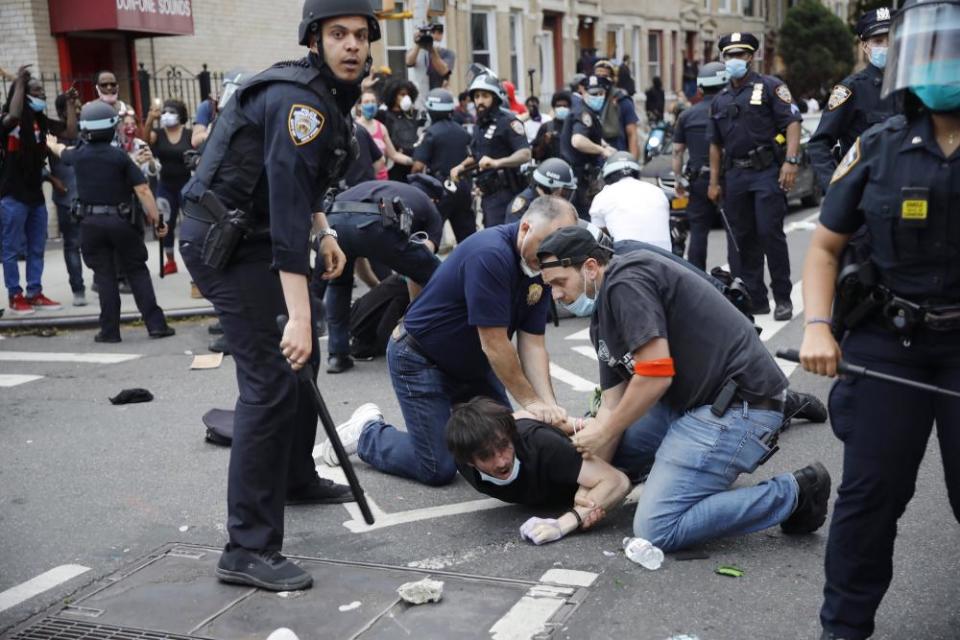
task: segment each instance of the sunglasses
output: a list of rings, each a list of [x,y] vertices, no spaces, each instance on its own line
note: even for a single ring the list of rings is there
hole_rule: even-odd
[[[119,83],[115,82],[106,82],[104,83],[99,83],[98,86],[102,88],[117,88]]]

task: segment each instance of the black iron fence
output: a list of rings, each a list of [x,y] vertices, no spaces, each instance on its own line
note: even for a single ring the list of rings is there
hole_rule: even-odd
[[[139,88],[140,102],[138,114],[143,118],[150,105],[153,100],[179,99],[185,102],[191,122],[199,104],[221,86],[224,73],[219,71],[210,71],[204,63],[201,71],[195,74],[183,66],[170,65],[157,69],[155,73],[151,73],[140,63],[140,68],[134,76],[117,76],[121,87],[121,99],[136,108],[135,88]],[[54,97],[63,92],[64,87],[76,86],[84,102],[95,99],[97,95],[95,86],[96,78],[91,75],[66,77],[58,73],[41,73],[35,76],[42,84],[52,110]],[[12,90],[12,81],[0,77],[0,107],[6,103],[8,92]]]

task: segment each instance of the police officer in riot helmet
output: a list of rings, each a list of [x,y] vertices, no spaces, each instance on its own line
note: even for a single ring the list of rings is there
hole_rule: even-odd
[[[580,105],[564,124],[561,136],[561,152],[563,159],[572,166],[577,179],[578,188],[574,201],[579,216],[583,219],[589,219],[589,210],[592,199],[599,190],[600,167],[603,161],[617,151],[603,140],[603,126],[600,118],[611,84],[608,78],[593,75],[585,77],[582,86],[584,94]]]
[[[476,185],[483,195],[481,203],[484,226],[489,227],[503,224],[509,203],[522,188],[519,167],[531,159],[531,151],[523,125],[512,112],[503,109],[505,102],[503,89],[498,78],[490,74],[481,74],[475,78],[468,91],[477,108],[478,116],[470,148],[471,155],[451,170],[450,179],[458,183],[464,170],[477,166]]]
[[[867,130],[852,145],[833,174],[806,259],[804,273],[805,331],[799,357],[805,370],[836,377],[840,357],[851,364],[960,391],[960,269],[960,199],[956,198],[960,169],[960,0],[908,0],[892,21],[882,97],[901,92],[905,111]],[[831,424],[844,445],[844,470],[827,543],[824,600],[820,614],[824,638],[860,640],[873,634],[875,613],[893,577],[893,555],[897,524],[913,494],[918,471],[936,422],[949,501],[955,518],[960,519],[960,403],[955,399],[871,379],[846,377],[835,381],[830,397]],[[865,224],[870,236],[868,259],[838,274],[838,259],[853,233]],[[845,334],[840,345],[831,331],[831,309]]]
[[[572,169],[567,162],[559,158],[550,158],[537,165],[532,174],[530,185],[514,198],[510,206],[506,221],[508,223],[518,222],[526,211],[532,201],[540,196],[555,195],[571,201],[577,189],[576,178]]]
[[[94,338],[96,342],[120,343],[120,313],[121,305],[117,275],[118,267],[125,274],[130,284],[138,310],[142,313],[150,338],[162,338],[174,335],[174,329],[168,326],[163,312],[158,305],[146,263],[148,255],[138,226],[140,218],[134,212],[133,193],[142,206],[150,223],[157,228],[157,235],[162,238],[166,235],[155,200],[143,173],[124,151],[111,145],[120,117],[112,106],[101,101],[93,101],[83,107],[80,115],[81,145],[75,148],[67,148],[48,135],[48,147],[67,165],[74,166],[77,184],[77,200],[75,215],[80,218],[81,249],[84,262],[93,270],[100,301],[100,330]]]
[[[807,144],[807,151],[822,189],[826,191],[838,160],[844,156],[852,144],[867,128],[884,120],[897,110],[893,94],[881,99],[881,88],[888,49],[888,34],[892,17],[897,13],[886,6],[863,13],[855,25],[861,48],[869,63],[861,70],[849,76],[833,87],[825,110],[820,119],[817,130]],[[836,144],[839,144],[839,153],[834,156]]]
[[[412,156],[414,161],[411,174],[426,173],[442,181],[448,178],[452,169],[468,158],[471,135],[452,119],[456,103],[452,94],[445,89],[438,88],[430,91],[426,97],[425,104],[431,123],[415,146]],[[462,179],[456,185],[456,190],[439,200],[438,208],[443,219],[449,220],[458,243],[476,231],[476,221],[472,210],[469,181]]]
[[[305,58],[279,63],[247,80],[228,102],[205,146],[198,169],[184,189],[184,219],[180,248],[195,283],[216,309],[236,365],[239,396],[236,406],[228,485],[228,543],[216,569],[220,580],[279,591],[302,589],[312,585],[312,576],[282,556],[284,505],[341,502],[349,500],[349,488],[318,478],[312,456],[317,420],[308,383],[296,373],[309,362],[315,373],[320,358],[308,290],[311,222],[320,231],[319,251],[324,257],[325,278],[332,279],[341,273],[346,260],[322,212],[323,193],[342,177],[356,153],[350,114],[371,64],[370,43],[380,38],[380,29],[370,0],[305,0],[298,42],[310,50]],[[282,331],[277,325],[278,314],[290,317]]]

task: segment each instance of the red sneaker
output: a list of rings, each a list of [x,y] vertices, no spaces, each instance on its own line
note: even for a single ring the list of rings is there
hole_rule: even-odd
[[[178,268],[177,263],[173,260],[168,260],[163,267],[163,275],[169,275],[174,274],[178,272]]]
[[[61,304],[48,298],[40,292],[34,296],[25,298],[25,301],[35,309],[42,310],[58,310],[62,308]]]
[[[9,307],[12,314],[19,315],[27,315],[35,313],[35,309],[28,303],[22,292],[17,294],[9,299]]]

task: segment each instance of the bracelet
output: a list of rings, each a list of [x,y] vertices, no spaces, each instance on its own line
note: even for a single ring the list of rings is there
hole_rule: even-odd
[[[583,521],[579,513],[574,509],[572,509],[567,512],[572,514],[575,518],[577,522],[577,526],[576,529],[580,529],[583,525]]]
[[[832,325],[831,319],[822,317],[812,317],[806,320],[805,325],[808,326],[814,324],[821,324]]]

